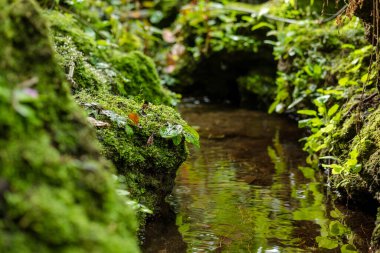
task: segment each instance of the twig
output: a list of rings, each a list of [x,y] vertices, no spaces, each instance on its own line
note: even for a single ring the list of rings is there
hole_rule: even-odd
[[[348,5],[346,5],[343,7],[336,13],[330,17],[320,20],[300,20],[284,18],[268,14],[263,14],[262,16],[272,20],[290,24],[297,24],[301,25],[305,23],[307,21],[312,22],[318,24],[322,24],[328,22],[332,20],[340,15],[347,9]],[[237,11],[249,13],[254,14],[259,14],[257,11],[251,10],[245,8],[241,8],[232,6],[225,6],[224,9],[233,11]]]
[[[350,114],[356,107],[357,106],[361,104],[365,103],[371,100],[378,95],[378,92],[376,92],[372,94],[366,98],[362,100],[358,101],[351,106],[348,110],[343,116],[342,118],[344,118],[348,116],[348,114]]]

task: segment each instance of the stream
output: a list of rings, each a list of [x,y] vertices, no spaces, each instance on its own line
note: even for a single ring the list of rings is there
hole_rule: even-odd
[[[346,205],[332,200],[325,180],[305,164],[305,155],[298,140],[303,136],[295,122],[286,118],[270,115],[262,112],[217,105],[183,104],[180,109],[183,118],[199,131],[201,138],[201,150],[191,148],[190,157],[178,171],[175,188],[168,200],[167,212],[147,226],[143,252],[175,253],[188,252],[306,252],[356,252],[368,252],[370,236],[373,228],[374,219],[371,215],[358,211],[346,209]]]

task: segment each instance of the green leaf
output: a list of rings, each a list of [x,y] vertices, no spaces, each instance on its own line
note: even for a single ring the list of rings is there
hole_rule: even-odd
[[[178,135],[178,136],[173,137],[172,142],[173,140],[174,145],[177,146],[182,142],[182,135]]]
[[[334,104],[328,111],[328,116],[330,117],[334,115],[338,110],[339,109],[339,105],[338,104]]]
[[[344,78],[340,78],[338,81],[338,84],[342,86],[346,86],[349,80],[349,78],[347,77],[342,77]]]
[[[291,109],[292,108],[298,104],[303,101],[306,96],[306,95],[299,97],[292,102],[287,108],[287,109]]]
[[[336,164],[322,164],[322,167],[326,168],[330,168],[332,169],[332,173],[335,174],[340,174],[344,169],[344,167],[340,165]]]
[[[298,125],[300,129],[301,128],[306,127],[311,125],[311,123],[312,119],[306,119],[298,121]]]
[[[364,74],[361,78],[361,82],[363,83],[366,83],[367,81],[368,79],[369,81],[368,77],[368,73]]]
[[[97,41],[97,45],[102,46],[108,46],[109,45],[108,41],[104,40],[97,40],[96,43]]]
[[[298,110],[297,113],[299,114],[313,116],[317,116],[317,112],[313,110]]]
[[[319,65],[314,65],[313,68],[314,76],[319,76],[317,77],[321,76],[322,72],[322,67]]]
[[[335,209],[331,211],[330,214],[331,217],[337,219],[342,217],[344,215],[337,209]]]
[[[266,27],[270,29],[271,30],[273,30],[275,27],[273,25],[266,22],[261,22],[257,24],[251,28],[251,31],[254,31],[261,28]]]
[[[332,168],[332,174],[340,174],[344,169],[344,167],[340,165],[336,164],[331,164],[333,165],[330,165],[331,170]]]
[[[314,75],[312,71],[312,66],[308,65],[309,66],[306,66],[303,68],[308,75],[312,77]]]
[[[26,105],[19,104],[15,104],[17,105],[14,105],[14,109],[21,115],[26,118],[33,119],[35,119],[35,113],[34,109]]]
[[[350,159],[357,159],[357,158],[359,155],[359,153],[357,149],[353,149],[349,154],[350,155]]]
[[[317,238],[316,236],[316,241],[318,242],[318,246],[322,248],[331,249],[337,248],[339,244],[338,243],[338,242],[327,237],[318,236]]]
[[[125,131],[128,136],[132,136],[134,133],[133,128],[132,130],[132,126],[131,128],[127,123],[125,126]]]
[[[168,125],[160,128],[159,131],[161,137],[164,138],[170,139],[175,137],[183,133],[183,129],[182,125],[171,125],[169,122]]]
[[[276,108],[276,107],[278,103],[278,101],[276,101],[272,103],[269,108],[268,111],[269,114],[273,113]]]
[[[362,165],[360,164],[356,164],[355,166],[351,167],[351,172],[354,173],[359,173],[362,169]]]
[[[347,228],[342,224],[338,221],[332,221],[329,225],[330,234],[336,236],[345,234],[347,230]]]
[[[190,225],[189,223],[184,223],[186,224],[182,224],[180,227],[179,225],[178,231],[183,234],[189,230],[190,229]]]
[[[344,44],[340,47],[343,49],[347,49],[345,48],[351,49],[355,49],[355,45],[351,44]]]
[[[341,253],[356,253],[358,252],[354,246],[350,244],[346,244],[342,246],[341,249]]]
[[[185,126],[184,128],[184,132],[185,140],[190,143],[197,147],[198,148],[200,148],[199,135],[196,130],[189,126]]]
[[[324,125],[324,124],[323,120],[322,120],[318,118],[313,118],[312,120],[311,118],[311,123],[313,127],[319,127],[323,125]]]
[[[325,105],[320,105],[322,106],[318,106],[318,112],[320,115],[324,115],[326,111]]]
[[[321,96],[315,99],[314,102],[315,102],[317,106],[321,106],[323,105],[329,100],[330,96],[331,95],[323,95],[325,96]]]
[[[328,125],[320,130],[324,133],[329,133],[334,130],[334,124],[328,124]]]

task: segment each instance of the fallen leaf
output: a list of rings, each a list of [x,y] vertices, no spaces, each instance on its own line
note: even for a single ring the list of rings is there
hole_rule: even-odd
[[[97,120],[91,117],[88,117],[87,119],[90,123],[92,125],[96,127],[107,127],[111,125],[109,123]]]
[[[143,116],[147,116],[146,112],[144,111],[147,110],[149,107],[149,103],[145,102],[144,103],[139,111],[140,115]]]
[[[154,141],[154,134],[150,135],[150,136],[147,141],[147,146],[149,146],[153,145]]]
[[[139,116],[135,113],[130,113],[128,116],[128,118],[132,120],[135,125],[138,125],[139,123]]]

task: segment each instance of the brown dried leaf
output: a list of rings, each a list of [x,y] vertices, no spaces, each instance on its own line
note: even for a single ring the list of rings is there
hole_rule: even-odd
[[[130,118],[136,126],[139,124],[139,116],[135,113],[130,113],[128,116],[129,120]]]
[[[96,119],[91,117],[87,117],[87,119],[90,123],[92,125],[96,127],[109,127],[110,125],[109,123],[97,120]]]
[[[147,141],[147,146],[149,146],[153,145],[154,141],[154,134],[150,135],[150,136]]]

